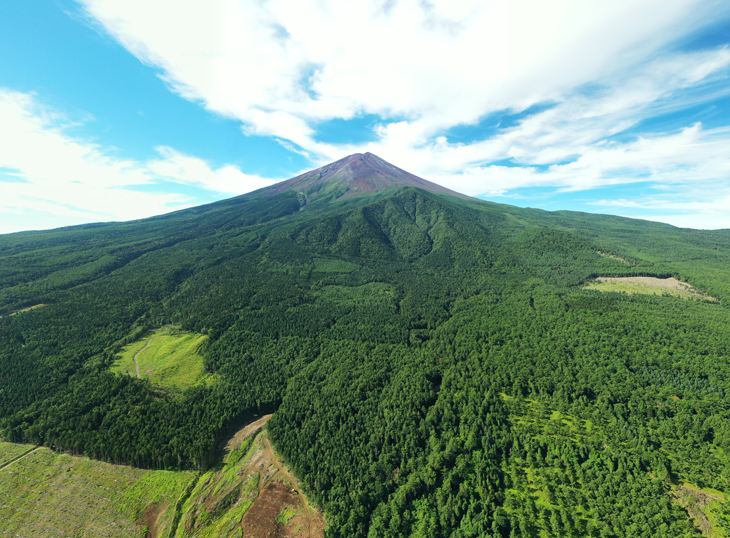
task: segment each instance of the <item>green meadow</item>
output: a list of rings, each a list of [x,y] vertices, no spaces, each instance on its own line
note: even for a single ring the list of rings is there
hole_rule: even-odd
[[[5,442],[0,441],[0,468],[1,468],[27,452],[33,448],[32,446]]]
[[[199,384],[205,384],[212,381],[212,376],[205,371],[201,347],[209,337],[203,335],[181,331],[173,327],[166,327],[148,333],[141,339],[123,348],[121,353],[113,366],[112,371],[137,377],[137,366],[139,371],[139,377],[150,381],[154,384],[170,388],[186,388]],[[138,363],[135,367],[135,356]]]
[[[119,466],[57,452],[43,447],[35,449],[32,445],[13,445],[4,442],[0,447],[0,461],[12,460],[19,452],[27,454],[0,469],[0,534],[10,536],[52,536],[130,538],[149,536],[148,531],[153,528],[157,529],[157,536],[167,536],[175,519],[175,510],[178,499],[195,476],[192,472],[152,471]]]
[[[662,279],[647,277],[623,277],[621,278],[605,278],[593,280],[585,284],[584,288],[604,292],[614,292],[625,293],[629,295],[637,294],[650,295],[670,296],[693,300],[705,300],[716,301],[716,299],[697,292],[698,291],[685,283],[680,282],[674,279]]]

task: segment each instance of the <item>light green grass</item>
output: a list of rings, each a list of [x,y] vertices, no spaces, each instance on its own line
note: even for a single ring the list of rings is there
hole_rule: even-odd
[[[248,468],[252,456],[261,445],[263,433],[259,432],[254,438],[249,438],[237,449],[229,454],[221,468],[210,471],[201,476],[182,508],[182,515],[175,537],[180,538],[191,536],[198,538],[208,538],[227,537],[236,530],[246,512],[258,495],[258,489],[260,477],[259,473]]]
[[[602,292],[612,292],[625,293],[629,295],[636,294],[665,296],[667,295],[684,299],[698,300],[702,299],[707,300],[712,300],[712,299],[684,289],[679,289],[659,287],[637,282],[625,281],[605,281],[601,282],[596,280],[587,283],[584,287],[584,289],[596,290]]]
[[[197,384],[213,382],[214,377],[205,372],[203,358],[199,351],[208,337],[204,335],[183,332],[170,327],[154,331],[145,335],[142,339],[127,346],[123,349],[118,359],[112,367],[112,371],[137,377],[134,360],[136,354],[141,378],[149,380],[153,383],[165,387],[187,388]]]
[[[284,525],[288,524],[291,519],[297,515],[298,511],[296,508],[289,506],[285,506],[279,513],[275,518],[276,522]]]
[[[680,487],[674,488],[672,495],[674,502],[677,502],[686,509],[695,526],[701,530],[704,535],[713,538],[720,538],[728,536],[725,520],[725,509],[724,505],[727,501],[727,497],[723,492],[709,488],[701,488],[685,481]]]
[[[386,304],[390,303],[393,298],[393,288],[391,284],[376,282],[363,285],[351,287],[334,285],[324,287],[318,294],[320,298],[329,301],[339,304],[347,302],[362,306],[372,306],[385,303]]]
[[[4,442],[0,442],[0,467],[4,466],[9,462],[27,452],[33,448],[31,445],[24,445]]]
[[[145,536],[146,529],[142,517],[149,506],[157,512],[158,536],[167,536],[174,517],[175,500],[195,475],[189,472],[151,471],[113,465],[84,458],[56,453],[46,448],[42,448],[16,461],[0,473],[0,526],[7,536],[54,536],[132,538]],[[17,445],[25,450],[33,449],[28,445]]]
[[[159,538],[196,538],[241,537],[240,526],[242,518],[259,494],[260,473],[253,468],[252,458],[263,448],[264,431],[250,438],[228,456],[221,467],[199,475],[193,472],[153,471],[115,465],[26,445],[0,443],[0,460],[12,462],[0,474],[0,535],[16,536],[66,536],[76,538],[143,538],[152,527]],[[284,507],[276,520],[287,524],[296,513],[294,508]]]
[[[314,258],[315,271],[320,272],[340,272],[349,273],[357,270],[361,267],[357,264],[341,260],[322,258]]]

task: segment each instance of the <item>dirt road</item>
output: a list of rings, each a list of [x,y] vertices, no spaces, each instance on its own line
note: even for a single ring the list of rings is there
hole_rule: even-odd
[[[146,349],[150,344],[154,337],[150,337],[145,346],[136,353],[133,358],[138,379],[141,379],[141,376],[139,366],[137,360],[138,355]]]
[[[37,447],[33,449],[12,460],[0,468],[0,472],[6,469],[15,463],[21,460],[27,456],[39,450],[44,447]]]
[[[266,424],[273,415],[269,414],[263,416],[259,419],[249,424],[235,434],[233,438],[226,444],[226,452],[229,453],[233,450],[241,446],[242,443]]]
[[[249,464],[250,472],[259,472],[258,492],[254,501],[245,514],[240,524],[244,538],[319,538],[323,536],[324,522],[322,516],[306,502],[306,498],[297,481],[278,458],[265,432],[262,436],[261,449],[253,456]],[[253,435],[257,435],[271,417],[267,415],[250,424],[236,434],[226,447],[229,452],[240,446],[243,441]],[[287,509],[292,510],[287,518],[281,519]]]

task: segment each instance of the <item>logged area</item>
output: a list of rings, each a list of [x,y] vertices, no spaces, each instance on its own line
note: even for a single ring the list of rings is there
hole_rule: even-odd
[[[585,285],[584,288],[607,292],[623,292],[629,294],[669,295],[687,299],[700,299],[714,301],[718,300],[673,277],[661,278],[641,276],[628,276],[626,277],[599,277]]]
[[[0,468],[4,467],[14,460],[22,456],[34,448],[30,445],[14,444],[15,443],[0,442]]]
[[[253,538],[286,537],[319,538],[323,536],[324,524],[321,512],[311,505],[300,488],[297,481],[276,454],[263,428],[270,417],[270,414],[241,430],[229,443],[222,468],[209,471],[200,477],[188,500],[182,505],[182,516],[175,536],[179,538],[191,537],[208,538]]]
[[[124,373],[142,379],[147,379],[154,384],[166,387],[187,388],[198,384],[212,381],[212,377],[205,372],[201,348],[208,336],[181,331],[176,328],[167,327],[147,334],[138,341],[123,348],[119,357],[112,367],[113,372]]]
[[[174,521],[176,500],[194,478],[192,472],[147,471],[124,466],[117,466],[80,457],[57,453],[47,448],[13,444],[12,450],[3,443],[0,459],[8,460],[21,449],[27,454],[0,468],[0,535],[41,538],[62,536],[79,537],[139,538],[167,536]]]
[[[323,538],[324,524],[321,512],[310,504],[294,478],[273,449],[264,428],[270,414],[241,429],[229,442],[226,456],[220,467],[205,473],[173,471],[151,471],[110,464],[54,452],[48,448],[0,442],[0,536],[98,538],[166,538],[170,537],[229,538],[273,538],[280,537]]]

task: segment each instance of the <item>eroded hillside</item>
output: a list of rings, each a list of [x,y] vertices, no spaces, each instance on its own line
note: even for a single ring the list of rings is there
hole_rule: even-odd
[[[169,538],[175,537],[256,538],[286,537],[321,538],[325,528],[322,513],[308,502],[296,479],[277,456],[264,429],[270,414],[245,427],[229,443],[227,454],[219,467],[206,473],[148,470],[110,464],[56,452],[44,447],[6,443],[0,443],[0,535],[34,538],[48,537]]]

